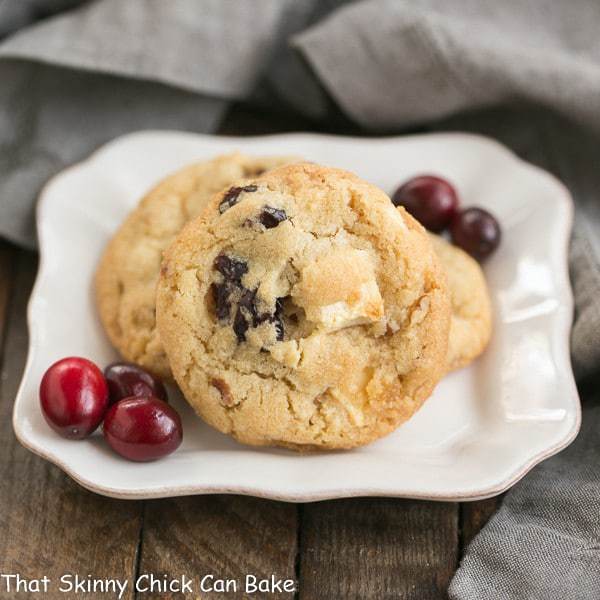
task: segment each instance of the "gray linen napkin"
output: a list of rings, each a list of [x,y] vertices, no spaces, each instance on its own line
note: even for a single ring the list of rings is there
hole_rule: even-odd
[[[524,157],[556,173],[569,185],[578,205],[570,262],[577,309],[572,341],[573,364],[580,381],[597,381],[600,358],[600,167],[597,150],[600,134],[600,4],[595,0],[572,0],[568,4],[551,0],[367,0],[360,2],[301,0],[97,0],[91,3],[75,0],[7,0],[0,9],[0,119],[0,234],[24,245],[34,246],[32,207],[39,188],[49,176],[118,134],[142,128],[171,128],[198,131],[213,131],[231,100],[277,103],[325,122],[339,112],[367,130],[390,133],[425,122],[434,129],[468,129],[497,137]],[[600,597],[600,408],[592,393],[581,387],[585,402],[583,433],[569,449],[535,469],[507,495],[500,510],[473,541],[449,589],[451,599],[590,599]]]

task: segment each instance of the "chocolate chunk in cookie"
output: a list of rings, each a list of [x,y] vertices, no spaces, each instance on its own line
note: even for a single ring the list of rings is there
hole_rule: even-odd
[[[285,211],[281,209],[275,208],[269,206],[265,206],[259,216],[258,220],[266,229],[270,229],[278,226],[282,222],[288,218]]]
[[[258,188],[253,184],[243,186],[236,186],[232,187],[225,193],[221,202],[219,205],[219,211],[221,214],[239,202],[239,197],[242,193],[246,192],[247,193],[256,192]]]
[[[239,283],[243,275],[248,272],[248,266],[246,262],[240,259],[228,256],[224,254],[219,254],[214,261],[214,268],[221,273],[226,280],[237,282]]]
[[[231,306],[229,299],[231,293],[230,286],[226,283],[211,283],[211,291],[215,309],[215,313],[218,319],[221,320],[229,318]]]

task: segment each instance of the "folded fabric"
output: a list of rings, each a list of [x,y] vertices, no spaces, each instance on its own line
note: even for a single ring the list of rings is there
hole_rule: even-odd
[[[559,599],[570,600],[590,600],[600,597],[600,524],[598,502],[600,471],[598,444],[600,437],[600,396],[596,393],[586,411],[580,435],[568,449],[537,467],[506,496],[500,509],[471,544],[448,592],[451,599],[470,600],[496,600],[508,598],[535,600]]]

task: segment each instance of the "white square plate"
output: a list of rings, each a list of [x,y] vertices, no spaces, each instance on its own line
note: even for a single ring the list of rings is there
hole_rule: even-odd
[[[567,270],[567,249],[572,217],[572,201],[564,186],[547,173],[523,162],[493,140],[466,134],[440,134],[379,139],[353,138],[298,134],[248,138],[218,137],[171,132],[143,132],[122,137],[103,147],[87,160],[58,174],[44,189],[37,207],[41,265],[29,307],[30,346],[26,368],[14,407],[14,431],[23,445],[62,468],[83,486],[102,494],[125,498],[143,498],[226,492],[297,501],[356,496],[394,496],[446,500],[475,499],[495,495],[512,485],[536,464],[565,447],[576,435],[580,421],[580,406],[569,360],[569,335],[572,316],[572,300]],[[143,193],[161,177],[185,164],[235,150],[256,154],[294,154],[319,163],[346,168],[390,192],[408,177],[425,172],[445,176],[456,185],[465,205],[480,205],[494,212],[504,230],[501,248],[484,266],[494,302],[494,335],[486,354],[469,367],[446,377],[416,416],[387,438],[355,451],[301,455],[283,450],[246,447],[204,425],[179,397],[174,399],[184,421],[185,438],[180,450],[163,460],[144,464],[130,463],[109,451],[98,432],[88,441],[74,442],[60,438],[45,423],[38,407],[38,385],[44,370],[54,361],[66,355],[83,355],[103,365],[117,358],[102,330],[94,307],[92,275],[105,243]]]

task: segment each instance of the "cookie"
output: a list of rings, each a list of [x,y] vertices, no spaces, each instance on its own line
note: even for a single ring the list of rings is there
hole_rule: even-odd
[[[157,289],[157,325],[176,380],[190,404],[209,424],[247,444],[284,446],[292,448],[349,448],[365,444],[390,432],[416,412],[445,372],[451,306],[444,275],[425,230],[405,212],[396,210],[382,191],[347,172],[307,163],[299,163],[282,167],[219,193],[200,217],[189,224],[166,252]]]
[[[235,153],[188,166],[164,179],[146,195],[130,214],[110,241],[99,264],[95,280],[96,299],[101,321],[110,340],[125,359],[136,363],[162,377],[170,378],[170,368],[155,327],[155,291],[163,251],[173,240],[187,222],[198,215],[212,196],[219,190],[241,178],[255,176],[273,167],[294,159],[281,157],[250,157]]]
[[[491,303],[485,278],[479,263],[461,249],[451,244],[441,237],[434,234],[429,234],[435,251],[446,273],[451,300],[452,310],[448,349],[448,369],[453,370],[466,366],[484,351],[489,341],[492,330],[492,322]]]

